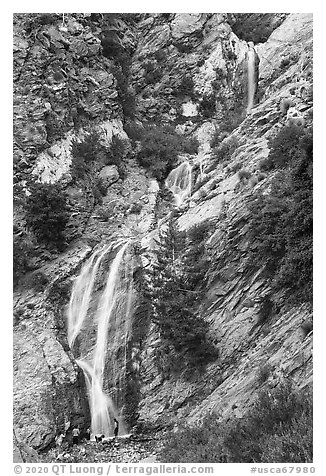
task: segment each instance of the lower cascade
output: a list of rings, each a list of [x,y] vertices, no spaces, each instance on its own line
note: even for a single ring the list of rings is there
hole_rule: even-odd
[[[171,171],[167,178],[165,183],[167,187],[173,194],[175,199],[175,203],[177,207],[181,205],[185,199],[191,194],[192,176],[192,167],[187,160],[181,163],[178,167]]]
[[[132,317],[133,288],[132,283],[132,268],[131,261],[126,254],[129,243],[118,241],[100,250],[95,251],[83,268],[73,287],[67,313],[68,329],[68,341],[71,348],[77,356],[76,362],[83,371],[87,388],[91,418],[91,435],[113,436],[114,418],[119,420],[119,436],[127,433],[119,407],[119,391],[122,385],[121,379],[126,367],[126,352]],[[96,292],[96,283],[99,279],[99,271],[107,254],[116,252],[115,256],[111,263],[103,292]],[[110,375],[110,370],[114,371],[116,367],[116,354],[121,352],[121,348],[125,351],[122,358],[123,368],[119,370],[118,386],[115,382],[117,375]],[[106,380],[106,374],[116,388],[109,389]],[[115,393],[116,399],[107,393]]]

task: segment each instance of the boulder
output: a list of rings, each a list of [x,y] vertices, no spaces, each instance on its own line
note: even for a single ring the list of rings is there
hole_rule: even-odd
[[[120,177],[119,174],[118,169],[116,165],[110,165],[105,167],[101,170],[99,175],[102,180],[103,184],[108,187],[112,184],[118,181]]]

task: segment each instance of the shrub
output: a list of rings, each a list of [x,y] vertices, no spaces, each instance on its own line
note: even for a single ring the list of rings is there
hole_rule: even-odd
[[[115,58],[119,56],[123,49],[119,37],[116,32],[116,31],[108,29],[109,30],[103,30],[100,38],[101,42],[103,56],[107,57],[108,58]]]
[[[274,304],[272,300],[268,297],[270,296],[264,296],[260,304],[260,306],[258,314],[258,318],[257,323],[259,324],[263,324],[268,320],[272,313],[274,308]]]
[[[239,171],[240,170],[242,165],[241,162],[238,162],[231,168],[231,172],[235,173]]]
[[[271,374],[272,368],[270,364],[265,364],[258,369],[257,376],[257,380],[260,385],[267,381],[269,377]]]
[[[196,97],[195,96],[194,91],[194,82],[191,76],[184,76],[181,81],[180,85],[175,89],[174,94],[178,96],[189,96],[192,98]]]
[[[302,323],[301,327],[304,339],[313,329],[313,325],[312,321],[308,320],[306,320],[306,321]]]
[[[122,162],[124,157],[125,157],[127,145],[125,141],[115,134],[112,138],[112,141],[109,149],[106,154],[105,160],[105,164],[108,165],[115,165],[120,166]]]
[[[145,72],[144,78],[147,84],[153,84],[157,83],[161,79],[163,75],[163,71],[159,65],[152,62],[147,62],[143,65]]]
[[[169,433],[165,439],[164,446],[159,455],[160,462],[179,463],[249,463],[312,462],[312,394],[309,390],[294,391],[289,383],[284,383],[272,391],[261,391],[255,403],[241,419],[231,418],[228,422],[220,421],[216,414],[212,414],[206,417],[202,424],[191,427],[181,427],[178,432]]]
[[[280,109],[283,114],[286,114],[289,108],[294,106],[294,103],[292,99],[288,98],[283,98],[281,101],[280,105]]]
[[[141,203],[139,202],[137,203],[133,203],[129,209],[129,212],[133,214],[139,214],[142,210],[143,207]]]
[[[99,157],[103,152],[104,147],[101,145],[100,138],[100,133],[94,131],[88,134],[87,134],[85,138],[81,141],[77,139],[73,139],[71,144],[72,166],[72,171],[73,175],[79,178],[83,176],[88,169],[90,163],[97,161]]]
[[[133,141],[140,141],[144,131],[144,128],[140,125],[134,122],[130,121],[129,121],[125,123],[124,128],[125,131],[129,138]]]
[[[200,103],[199,108],[199,109],[204,118],[209,118],[213,116],[216,110],[215,108],[216,104],[215,94],[213,94],[209,96],[205,95]]]
[[[193,140],[187,139],[177,134],[171,127],[165,126],[156,126],[148,126],[143,130],[143,134],[141,138],[141,149],[137,157],[140,164],[141,165],[150,170],[153,176],[159,180],[165,179],[176,163],[179,153],[187,149],[193,151],[197,143]]]
[[[280,169],[288,167],[289,163],[295,161],[302,153],[302,149],[300,140],[304,135],[304,131],[300,127],[292,126],[286,126],[282,128],[274,138],[269,141],[269,146],[270,150],[268,158],[269,163],[271,169],[278,168]]]
[[[119,56],[120,67],[116,66],[112,68],[112,72],[116,78],[117,84],[117,89],[118,95],[123,111],[125,117],[133,120],[135,113],[135,96],[132,90],[130,90],[129,85],[130,64],[131,62],[130,56],[125,51],[124,54]]]
[[[277,174],[272,182],[269,195],[259,193],[249,207],[251,214],[251,218],[249,222],[249,238],[256,246],[252,256],[258,266],[263,266],[274,290],[286,289],[289,299],[298,302],[310,302],[312,297],[312,176],[312,135],[310,131],[306,135],[293,136],[297,138],[286,145],[283,133],[282,140],[277,139],[271,152],[273,164],[279,160],[284,168],[287,163],[287,169]]]
[[[235,150],[237,149],[239,145],[238,140],[235,136],[231,136],[231,137],[224,139],[218,146],[213,149],[213,155],[214,161],[218,161],[219,163],[223,163],[230,159]]]
[[[242,182],[243,181],[248,179],[251,175],[251,173],[245,169],[241,169],[238,173],[239,180]]]
[[[184,138],[183,145],[182,144],[183,150],[183,151],[189,154],[191,154],[193,155],[198,153],[199,143],[198,139],[193,137],[194,138]]]
[[[64,242],[64,231],[69,220],[69,210],[66,194],[58,183],[53,184],[33,183],[30,188],[31,195],[26,200],[25,208],[26,214],[26,221],[27,227],[31,229],[39,240],[42,242],[56,246],[58,249],[62,249]]]
[[[155,50],[154,57],[157,62],[164,61],[165,61],[167,57],[167,53],[163,50],[161,49],[156,51]]]

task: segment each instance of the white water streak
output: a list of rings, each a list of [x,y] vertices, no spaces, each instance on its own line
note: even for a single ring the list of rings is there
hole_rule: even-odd
[[[81,356],[76,362],[84,372],[89,399],[89,403],[91,415],[91,428],[92,434],[103,434],[107,436],[112,435],[113,425],[113,417],[118,418],[119,414],[110,397],[104,393],[103,386],[106,355],[108,347],[108,335],[111,324],[114,332],[112,340],[115,349],[119,347],[117,331],[121,330],[124,317],[125,321],[125,337],[124,344],[126,345],[129,334],[132,299],[132,265],[126,263],[124,281],[120,275],[122,261],[129,243],[124,243],[120,240],[106,247],[101,251],[96,251],[84,267],[73,288],[68,310],[68,339],[70,347],[72,347],[83,326],[90,304],[96,275],[102,260],[106,253],[113,250],[122,245],[111,264],[105,288],[100,298],[94,319],[97,326],[96,342],[91,354],[86,357]],[[126,433],[123,423],[120,419],[120,434]],[[127,281],[127,296],[124,295]]]
[[[191,192],[192,178],[192,166],[186,161],[181,163],[178,167],[171,171],[165,182],[167,187],[173,194],[175,199],[175,203],[178,208],[182,204],[186,197],[190,196]]]
[[[74,283],[68,308],[68,342],[70,347],[72,349],[76,338],[80,332],[87,314],[94,285],[95,278],[100,264],[103,258],[110,248],[108,245],[101,253],[99,250],[95,252]]]
[[[250,45],[248,51],[248,65],[247,63],[248,69],[248,94],[247,109],[247,113],[249,113],[252,108],[254,104],[254,98],[256,90],[255,66],[255,59],[256,53],[254,48],[255,47]]]

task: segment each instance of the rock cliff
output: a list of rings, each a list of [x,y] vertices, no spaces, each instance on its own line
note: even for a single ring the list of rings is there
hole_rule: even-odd
[[[289,307],[282,291],[274,296],[275,307],[266,325],[259,321],[260,304],[271,291],[261,269],[253,269],[248,261],[251,244],[247,237],[248,205],[257,191],[267,193],[275,173],[259,174],[259,163],[269,155],[269,140],[283,126],[296,119],[308,128],[312,122],[312,14],[279,14],[265,19],[265,31],[254,36],[240,34],[237,17],[226,14],[140,14],[106,19],[104,14],[69,14],[63,15],[16,14],[14,21],[14,92],[15,234],[23,234],[26,227],[23,204],[31,176],[42,182],[62,183],[68,194],[71,212],[66,233],[65,251],[50,249],[39,243],[26,276],[22,277],[16,287],[14,299],[14,423],[16,439],[37,450],[45,449],[53,442],[56,432],[71,424],[86,428],[90,420],[84,379],[67,344],[65,313],[73,280],[92,251],[120,236],[136,239],[144,248],[152,247],[157,235],[157,218],[166,214],[159,197],[160,183],[136,161],[138,141],[131,141],[130,121],[145,125],[154,122],[171,126],[184,137],[196,137],[199,143],[198,153],[185,153],[193,168],[193,193],[182,204],[178,221],[181,231],[208,220],[215,227],[207,245],[212,251],[209,281],[200,303],[200,314],[210,322],[212,336],[220,351],[219,359],[208,365],[205,373],[187,382],[175,377],[163,381],[153,358],[158,335],[152,325],[130,357],[139,366],[136,373],[139,381],[138,406],[139,422],[160,426],[198,421],[213,409],[225,417],[243,415],[262,386],[273,387],[289,375],[300,388],[312,382],[312,332],[305,333],[301,326],[311,319],[311,308],[305,304]],[[124,172],[114,165],[94,164],[89,179],[73,180],[71,147],[73,140],[82,140],[91,130],[97,130],[102,145],[110,148],[116,136],[124,141]],[[248,79],[248,41],[255,42],[256,93],[253,108],[247,113]],[[231,144],[228,160],[222,163],[215,160],[212,145],[215,135],[223,144]],[[109,47],[127,52],[129,60],[119,64],[106,52]],[[93,181],[99,178],[106,184],[100,204],[94,193]],[[285,100],[291,105],[287,112],[281,107]],[[127,111],[134,98],[134,112]],[[247,171],[242,178],[239,170]]]

